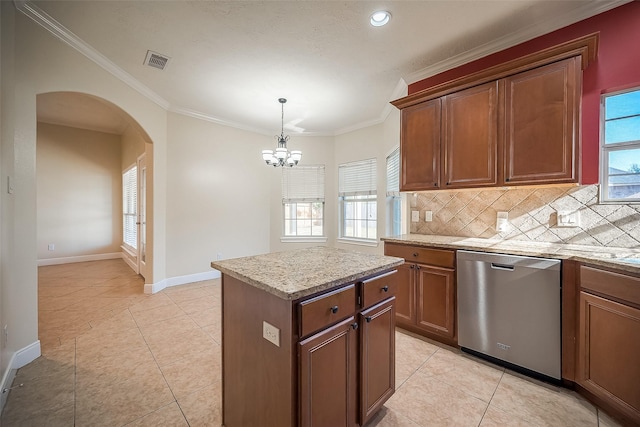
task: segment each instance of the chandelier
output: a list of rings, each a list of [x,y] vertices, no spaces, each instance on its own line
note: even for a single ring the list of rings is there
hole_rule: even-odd
[[[298,164],[301,159],[302,154],[301,151],[294,150],[289,152],[286,145],[289,139],[289,136],[284,136],[284,104],[288,101],[284,98],[279,98],[282,108],[282,127],[281,134],[275,136],[277,143],[277,147],[275,151],[271,150],[262,150],[262,156],[267,165],[271,165],[275,167],[282,166],[286,166],[291,167]]]

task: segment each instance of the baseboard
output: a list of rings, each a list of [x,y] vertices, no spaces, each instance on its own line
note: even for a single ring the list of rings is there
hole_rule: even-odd
[[[0,391],[0,412],[2,411],[6,402],[9,392],[8,390],[11,386],[16,374],[17,370],[40,357],[41,353],[40,341],[39,340],[17,351],[13,354],[2,379]]]
[[[123,258],[122,253],[119,252],[115,253],[110,253],[100,254],[86,255],[67,257],[54,258],[46,259],[40,259],[36,262],[38,266],[43,266],[63,264],[72,263],[92,261],[112,259],[118,259]]]
[[[212,271],[168,278],[157,283],[149,284],[145,284],[144,291],[147,294],[154,294],[161,291],[166,288],[179,285],[220,278],[222,274],[217,270],[212,270]]]

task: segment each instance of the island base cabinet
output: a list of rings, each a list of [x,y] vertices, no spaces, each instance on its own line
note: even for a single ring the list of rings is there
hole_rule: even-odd
[[[611,407],[631,425],[640,425],[640,310],[636,308],[593,295],[585,292],[580,292],[580,317],[578,341],[578,362],[577,383],[604,404]]]
[[[353,316],[336,325],[312,336],[299,344],[300,363],[300,425],[304,427],[345,426],[350,427],[356,425],[356,400],[357,384],[356,369],[357,335],[356,330],[358,326]]]
[[[360,314],[360,350],[361,365],[360,397],[360,424],[364,425],[392,395],[395,390],[395,321],[394,298],[391,298],[365,311]]]

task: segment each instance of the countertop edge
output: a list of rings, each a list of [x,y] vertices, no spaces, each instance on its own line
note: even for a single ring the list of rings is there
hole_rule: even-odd
[[[384,242],[402,245],[426,247],[453,250],[470,250],[482,252],[497,253],[513,255],[540,257],[574,261],[586,264],[594,265],[640,275],[640,264],[626,262],[622,259],[615,259],[589,256],[583,253],[577,254],[572,254],[570,249],[566,249],[564,244],[551,244],[539,248],[529,249],[514,247],[514,241],[493,241],[488,239],[475,244],[467,241],[472,240],[476,241],[482,239],[475,239],[452,236],[436,236],[422,235],[414,240],[407,235],[399,236],[384,237],[379,240]],[[629,252],[637,252],[640,256],[640,251],[628,248]],[[571,245],[577,253],[575,247],[580,245]],[[607,252],[607,248],[603,248],[603,252]],[[524,246],[528,242],[522,242]]]

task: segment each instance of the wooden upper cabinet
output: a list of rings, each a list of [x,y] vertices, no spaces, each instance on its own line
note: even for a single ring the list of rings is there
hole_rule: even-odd
[[[579,134],[580,88],[580,57],[574,57],[504,78],[504,180],[506,185],[552,183],[578,182]]]
[[[496,81],[467,89],[445,96],[443,102],[443,110],[442,169],[442,180],[444,188],[453,188],[483,186],[492,186],[497,184],[498,124],[498,84]]]
[[[401,141],[400,166],[401,174],[400,191],[414,191],[438,188],[439,184],[440,165],[439,161],[440,153],[440,143],[441,103],[440,99],[434,99],[403,109],[401,115]]]

